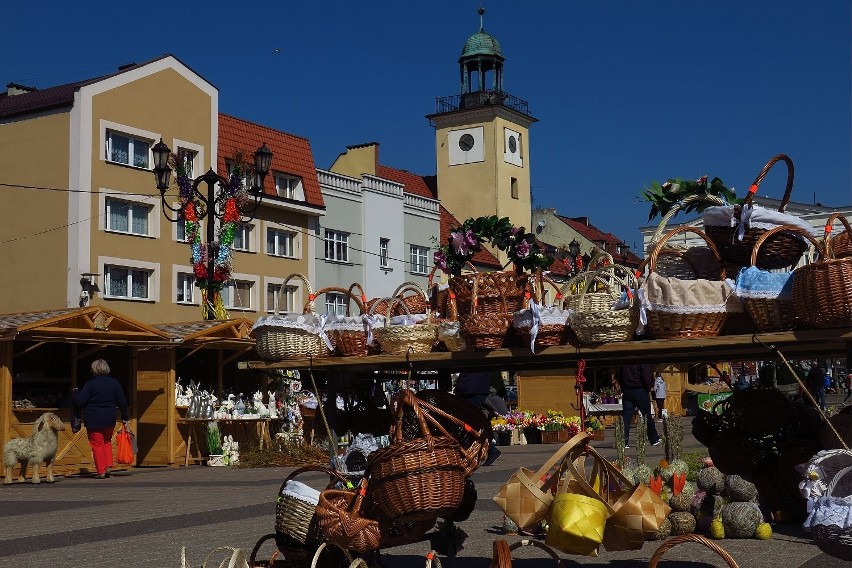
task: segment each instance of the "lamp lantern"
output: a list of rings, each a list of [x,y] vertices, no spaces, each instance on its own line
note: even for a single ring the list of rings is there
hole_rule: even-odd
[[[170,148],[165,144],[161,138],[159,142],[152,147],[152,151],[154,159],[154,172],[156,180],[156,186],[163,197],[170,184],[170,177],[172,170],[168,163],[171,152]]]
[[[578,256],[580,252],[581,246],[579,242],[575,239],[572,239],[568,246],[569,252],[572,258]]]
[[[629,254],[630,246],[626,242],[622,241],[617,246],[619,255],[620,255],[623,261],[627,260]]]

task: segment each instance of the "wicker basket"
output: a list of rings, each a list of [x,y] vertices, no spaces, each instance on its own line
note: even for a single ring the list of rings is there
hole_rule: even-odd
[[[508,343],[509,339],[511,315],[508,310],[502,286],[494,281],[495,277],[490,273],[481,273],[473,276],[473,288],[472,292],[474,300],[469,304],[470,310],[469,314],[460,319],[462,335],[469,350],[487,350],[505,347]],[[480,290],[492,290],[497,292],[502,303],[500,310],[490,310],[482,313],[479,308]]]
[[[660,277],[654,273],[659,252],[670,238],[680,233],[691,232],[705,239],[709,248],[714,252],[720,264],[720,282],[725,280],[725,272],[715,247],[706,235],[695,228],[683,226],[668,232],[657,244],[651,252],[648,262],[650,274],[642,285],[648,302],[644,307],[647,315],[648,327],[654,338],[693,338],[717,336],[726,321],[730,291],[729,286],[723,282],[711,286],[711,281],[702,279],[693,281],[683,280],[672,277]],[[666,296],[668,288],[685,288],[684,283],[693,282],[691,291],[682,290],[681,298],[671,298]],[[699,292],[713,297],[709,304],[707,299],[693,296],[692,292]],[[695,304],[679,303],[695,301]]]
[[[739,568],[739,566],[729,553],[716,543],[698,534],[687,534],[676,536],[668,539],[655,551],[649,563],[648,568],[657,568],[662,556],[669,550],[677,545],[688,542],[695,542],[703,545],[710,549],[720,556],[727,564],[731,568]]]
[[[846,218],[839,213],[834,212],[829,218],[826,223],[826,237],[830,234],[832,226],[835,220],[839,219],[844,226],[844,230],[831,239],[831,245],[832,253],[835,258],[844,258],[852,256],[852,228]]]
[[[336,471],[320,466],[311,466],[297,469],[292,472],[286,477],[279,490],[276,507],[275,524],[276,532],[287,536],[302,544],[315,545],[321,543],[321,536],[318,532],[315,511],[317,502],[306,495],[313,492],[310,488],[306,491],[306,485],[294,480],[299,475],[308,472],[324,472],[338,481],[346,483],[347,479]]]
[[[523,307],[525,287],[531,276],[527,274],[519,274],[514,271],[489,272],[490,279],[481,280],[477,272],[451,277],[449,281],[450,291],[455,295],[459,314],[471,313],[473,298],[477,298],[477,311],[481,314],[511,314]]]
[[[277,360],[308,357],[323,357],[329,354],[331,343],[322,328],[322,324],[315,311],[313,291],[306,277],[298,272],[288,276],[282,285],[279,293],[283,294],[290,280],[297,277],[302,280],[309,295],[303,314],[279,314],[277,308],[273,316],[259,318],[251,330],[256,340],[255,348],[260,358],[268,360]],[[277,304],[282,305],[282,297]]]
[[[783,214],[789,202],[793,185],[794,171],[792,160],[784,154],[778,154],[769,160],[753,182],[742,205],[725,208],[731,210],[736,226],[707,223],[709,210],[705,210],[705,218],[704,229],[708,237],[714,242],[721,257],[726,264],[741,267],[749,266],[750,257],[756,241],[761,235],[774,226],[749,221],[747,210],[753,208],[752,201],[761,182],[775,164],[782,161],[786,164],[788,173],[784,196],[777,212]],[[805,242],[796,235],[788,233],[778,233],[764,244],[757,258],[756,264],[759,268],[774,269],[796,265],[807,247]],[[784,224],[798,225],[801,221],[793,215],[785,214]],[[738,233],[742,223],[746,223],[746,229],[741,237]]]
[[[529,285],[530,290],[525,294],[524,308],[514,313],[512,327],[516,337],[522,346],[530,345],[534,353],[536,348],[561,345],[567,341],[567,325],[569,310],[563,309],[561,291],[556,284],[539,270],[535,279],[530,280]],[[549,306],[542,305],[545,284],[556,290],[554,302],[555,305]],[[534,327],[536,331],[534,339],[532,333]]]
[[[422,437],[407,441],[403,439],[402,412],[397,410],[392,445],[373,452],[368,459],[368,474],[371,480],[369,495],[371,502],[382,515],[382,521],[415,521],[432,519],[452,514],[461,504],[465,488],[464,456],[457,441],[449,436],[433,436],[417,400],[410,390],[401,391],[395,404],[399,410],[404,406],[414,409]]]
[[[747,312],[760,332],[786,331],[793,329],[796,322],[792,298],[792,272],[784,273],[771,273],[758,268],[753,264],[748,268],[744,268],[738,275],[736,293],[743,300]],[[763,233],[756,241],[752,253],[751,262],[755,262],[760,248],[765,241],[782,231],[794,232],[803,236],[820,249],[819,245],[811,235],[797,227],[782,225]],[[757,284],[762,280],[766,284]]]
[[[367,334],[363,318],[365,311],[365,296],[362,288],[359,283],[354,283],[346,290],[336,287],[323,288],[316,293],[316,298],[324,293],[334,292],[347,297],[346,312],[344,316],[330,316],[326,324],[325,329],[335,348],[335,353],[342,356],[364,356],[370,354],[371,348],[367,344]],[[359,316],[351,316],[350,307],[353,300],[359,311]],[[352,292],[357,287],[361,292],[360,298]]]
[[[375,337],[384,353],[399,355],[410,353],[430,353],[437,339],[437,325],[433,323],[430,314],[418,314],[412,317],[421,321],[421,323],[406,324],[408,323],[396,324],[392,321],[392,314],[397,306],[402,306],[406,316],[394,316],[401,318],[407,317],[410,313],[406,305],[400,297],[395,297],[374,304],[371,308],[369,315],[373,315],[376,308],[383,305],[387,307],[383,325],[372,329]],[[425,301],[425,293],[419,290],[423,296]]]
[[[636,279],[633,273],[625,267],[615,264],[611,264],[589,272],[583,273],[573,278],[563,287],[563,291],[576,291],[565,299],[571,310],[569,318],[570,325],[580,344],[596,344],[631,340],[639,322],[639,312],[635,294]],[[623,290],[628,294],[629,308],[614,310],[613,305],[621,296]]]
[[[843,526],[836,524],[820,523],[819,520],[826,520],[830,515],[826,515],[821,519],[817,520],[817,524],[810,525],[812,538],[822,551],[832,556],[852,562],[852,526],[846,521]],[[835,474],[829,483],[823,497],[818,501],[813,515],[818,515],[820,507],[838,507],[847,511],[851,505],[848,502],[852,495],[850,491],[852,476],[852,466],[840,470]]]
[[[356,491],[328,489],[321,493],[316,510],[316,514],[321,532],[327,540],[343,548],[360,553],[378,549],[380,545],[380,533],[378,521],[368,518],[362,514],[362,506],[367,490],[367,480],[364,478]]]
[[[848,327],[852,318],[852,257],[834,258],[832,248],[832,239],[825,239],[824,250],[817,247],[820,258],[806,265],[796,268],[793,273],[793,283],[792,294],[794,313],[797,321],[807,328],[837,328]]]

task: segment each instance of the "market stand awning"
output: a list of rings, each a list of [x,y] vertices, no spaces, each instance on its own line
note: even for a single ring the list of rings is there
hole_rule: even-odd
[[[664,339],[611,343],[593,347],[581,347],[570,345],[547,347],[534,354],[527,348],[499,349],[475,352],[413,354],[406,355],[381,355],[360,357],[300,359],[271,362],[255,361],[239,363],[240,368],[262,370],[285,369],[311,369],[342,372],[364,372],[406,369],[419,370],[451,369],[455,371],[472,370],[538,370],[575,366],[578,360],[583,359],[591,366],[609,366],[639,362],[657,363],[692,362],[750,359],[771,360],[779,358],[771,348],[777,348],[788,359],[836,356],[846,356],[852,341],[852,332],[849,328],[783,332],[751,335],[740,335],[687,339]]]
[[[153,324],[153,327],[169,336],[184,347],[244,349],[250,349],[254,347],[254,340],[249,337],[252,325],[250,320],[242,318],[224,320],[203,320],[190,322]]]
[[[102,306],[91,306],[82,308],[61,308],[53,310],[0,315],[0,340],[24,339],[34,341],[60,341],[72,343],[95,343],[107,345],[145,344],[150,345],[169,345],[173,342],[168,335],[157,329]]]

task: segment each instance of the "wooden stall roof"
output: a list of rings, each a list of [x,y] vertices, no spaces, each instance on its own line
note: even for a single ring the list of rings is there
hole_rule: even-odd
[[[80,308],[60,308],[53,310],[0,315],[0,340],[23,339],[35,341],[54,341],[126,345],[128,344],[169,345],[173,342],[168,335],[157,329],[102,306],[91,306]]]
[[[221,348],[246,351],[254,348],[255,342],[249,336],[253,323],[244,317],[225,320],[206,320],[187,322],[154,324],[153,327],[170,337],[182,347],[197,349],[202,348]]]
[[[776,348],[788,359],[834,356],[844,357],[852,342],[852,332],[849,328],[712,337],[693,339],[663,339],[612,343],[591,347],[568,345],[543,348],[534,354],[527,348],[499,349],[475,352],[413,354],[407,355],[381,355],[360,357],[300,359],[272,362],[253,361],[240,363],[240,368],[263,370],[280,369],[307,369],[360,372],[406,369],[419,370],[451,369],[455,371],[466,370],[540,370],[575,366],[578,360],[583,359],[591,366],[611,366],[633,362],[664,363],[753,359],[758,360],[773,360],[778,358],[772,347]]]

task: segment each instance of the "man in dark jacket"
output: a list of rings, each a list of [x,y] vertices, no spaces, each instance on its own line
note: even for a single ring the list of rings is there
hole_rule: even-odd
[[[653,366],[649,364],[630,364],[621,366],[619,381],[622,393],[625,446],[629,448],[629,442],[630,430],[634,414],[637,409],[645,417],[646,421],[648,439],[651,445],[655,446],[661,443],[660,437],[656,430],[654,421],[651,417],[650,396],[654,385]]]
[[[102,358],[92,362],[91,368],[92,378],[87,381],[81,389],[73,389],[73,401],[76,406],[83,407],[83,419],[88,435],[88,440],[93,452],[93,458],[99,479],[110,477],[113,460],[112,438],[116,421],[116,408],[120,409],[122,422],[126,428],[129,419],[128,406],[120,384],[116,379],[110,376],[110,367]]]
[[[491,385],[491,374],[487,372],[464,372],[459,374],[456,385],[455,392],[456,395],[466,400],[476,407],[482,410],[486,415],[490,415],[489,409],[486,405],[486,401],[490,393]],[[502,453],[496,448],[496,440],[492,439],[490,444],[487,458],[483,465],[492,465]]]

